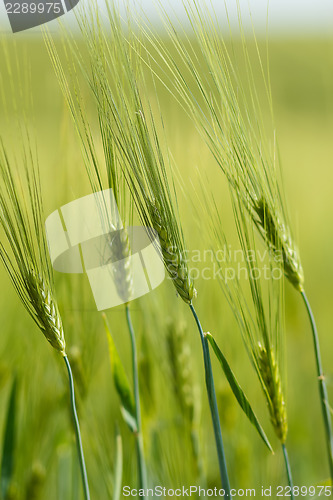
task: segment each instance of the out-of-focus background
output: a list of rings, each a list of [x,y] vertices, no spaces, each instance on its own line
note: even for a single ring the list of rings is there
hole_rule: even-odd
[[[304,267],[306,288],[317,319],[329,392],[333,400],[333,363],[332,314],[333,280],[332,250],[333,180],[333,6],[331,2],[270,2],[267,39],[266,34],[267,5],[265,0],[251,1],[254,25],[263,55],[268,42],[271,81],[276,128],[289,208]],[[5,417],[11,382],[16,373],[19,381],[15,469],[11,499],[79,499],[79,479],[69,411],[65,370],[60,359],[52,350],[24,311],[5,273],[1,267],[0,334],[0,444],[3,440]],[[168,352],[171,332],[180,331],[185,353],[182,365],[188,376],[187,383],[198,405],[198,431],[204,470],[208,486],[218,485],[218,471],[209,412],[204,387],[204,376],[198,335],[189,313],[167,279],[157,290],[132,304],[133,319],[138,335],[144,433],[150,483],[173,487],[194,484],[197,479],[183,408],[177,399],[172,381],[174,367]],[[14,107],[11,95],[23,93],[25,101],[31,100],[27,117],[30,129],[34,129],[40,164],[46,216],[65,203],[90,192],[77,137],[45,47],[40,29],[12,36],[1,5],[2,43],[14,66],[30,67],[30,81],[23,83],[14,74],[9,78],[6,56],[0,57],[1,99],[0,128],[10,152],[19,155],[19,146],[15,136],[16,116],[22,117],[23,109]],[[121,418],[118,399],[113,385],[102,319],[95,306],[85,277],[58,275],[56,279],[57,294],[64,322],[69,354],[73,364],[78,396],[78,405],[92,498],[112,498],[116,426],[120,427],[124,450],[124,484],[137,485],[134,440]],[[261,389],[246,355],[237,326],[217,282],[198,279],[196,305],[205,329],[214,333],[261,420],[276,450],[275,456],[269,454],[237,406],[218,366],[214,362],[214,372],[232,485],[241,488],[286,484],[282,456],[271,428]],[[286,283],[286,388],[289,423],[288,447],[296,485],[316,485],[324,482],[329,476],[316,380],[310,327],[299,295]],[[196,167],[207,171],[220,195],[219,203],[226,206],[222,216],[225,231],[232,233],[234,226],[227,186],[212,157],[179,107],[167,94],[162,94],[161,103],[169,144],[191,199]],[[206,249],[201,228],[206,222],[194,216],[192,204],[179,190],[180,212],[188,245],[193,249]],[[116,344],[130,376],[130,347],[123,306],[107,311]],[[86,106],[94,113],[93,102],[87,94]],[[74,20],[62,18],[68,29],[72,29]],[[58,30],[56,20],[47,27],[54,33]],[[247,2],[242,2],[244,17],[248,17]]]
[[[294,0],[290,2],[286,0],[266,2],[268,0],[241,0],[237,1],[229,0],[222,2],[218,0],[211,0],[208,7],[220,16],[225,18],[226,7],[232,25],[238,26],[238,10],[242,13],[245,25],[249,30],[254,25],[256,31],[265,32],[268,23],[270,32],[282,36],[288,34],[314,34],[330,33],[333,14],[333,6],[329,0],[321,0],[316,4],[309,0]],[[161,18],[156,0],[118,0],[117,3],[122,13],[128,7],[133,10],[139,7],[152,22],[159,23]],[[168,0],[162,3],[171,17],[179,16],[185,20],[182,2],[178,0]],[[6,17],[5,2],[0,3],[0,16],[2,31],[10,31],[10,26]],[[105,0],[96,0],[101,13],[105,12]],[[66,15],[66,22],[72,23],[75,16],[73,12]],[[56,23],[49,25],[51,30],[57,30]],[[89,4],[88,0],[80,0],[80,5]],[[34,31],[38,33],[38,28]]]

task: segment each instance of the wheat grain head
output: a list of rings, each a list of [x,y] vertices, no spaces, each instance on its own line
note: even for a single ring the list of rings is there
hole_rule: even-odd
[[[61,354],[65,356],[65,341],[61,318],[54,294],[52,271],[48,258],[48,252],[44,232],[43,212],[38,171],[38,167],[30,146],[24,150],[20,163],[20,175],[14,162],[10,162],[2,141],[0,141],[0,224],[2,228],[4,237],[0,244],[0,257],[21,300],[26,309],[50,344]]]
[[[146,226],[154,228],[159,235],[161,246],[161,257],[168,273],[179,295],[186,303],[190,303],[195,295],[195,291],[184,255],[184,240],[181,224],[177,212],[174,186],[170,184],[168,173],[170,163],[167,147],[162,147],[160,137],[163,133],[163,122],[158,128],[149,102],[147,89],[142,69],[135,54],[138,47],[135,38],[125,31],[123,21],[112,1],[108,6],[108,25],[106,31],[100,22],[95,2],[86,10],[81,10],[78,20],[88,51],[88,65],[80,60],[80,68],[90,67],[92,72],[82,71],[93,94],[97,107],[106,160],[106,173],[113,189],[116,176],[109,157],[116,159],[121,168],[141,220]],[[93,142],[91,134],[86,135],[86,130],[90,130],[86,120],[82,120],[82,101],[76,102],[72,96],[60,61],[54,46],[49,38],[48,45],[50,53],[70,109],[76,121],[78,116],[83,124],[78,134],[85,139],[90,156],[93,149]],[[89,177],[94,177],[95,184],[100,186],[101,173],[94,159]],[[76,52],[73,59],[77,60]]]

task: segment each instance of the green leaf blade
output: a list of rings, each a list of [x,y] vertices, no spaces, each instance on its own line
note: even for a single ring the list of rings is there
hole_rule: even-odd
[[[244,392],[241,388],[234,374],[225,357],[222,353],[215,340],[210,333],[206,333],[206,336],[215,354],[226,377],[230,387],[233,393],[241,408],[251,423],[256,429],[261,438],[270,451],[273,452],[271,445],[249,402]]]

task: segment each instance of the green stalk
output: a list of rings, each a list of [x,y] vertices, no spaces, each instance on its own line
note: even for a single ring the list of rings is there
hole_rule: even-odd
[[[194,317],[200,334],[202,345],[205,369],[206,384],[207,392],[210,408],[214,431],[221,479],[223,490],[224,488],[224,498],[231,498],[229,481],[225,456],[222,436],[217,404],[215,389],[208,342],[206,337],[203,332],[199,319],[192,304],[190,304],[190,308]]]
[[[85,500],[90,500],[90,496],[86,469],[83,450],[80,431],[79,422],[77,414],[75,399],[74,385],[71,367],[67,356],[65,354],[64,359],[67,368],[69,381],[70,392],[71,408],[73,420],[76,439],[77,449],[79,459],[84,495]]]
[[[313,337],[317,371],[320,399],[326,435],[326,439],[328,459],[331,479],[333,485],[333,443],[332,428],[330,410],[330,405],[329,405],[327,388],[323,371],[320,350],[320,346],[317,328],[310,304],[304,291],[301,292],[307,311],[310,320]]]
[[[290,496],[291,499],[294,500],[293,488],[294,486],[292,477],[291,468],[289,460],[289,458],[286,446],[284,443],[282,443],[282,447],[284,458],[286,469],[288,479],[288,483],[291,489]]]
[[[133,379],[134,391],[135,405],[136,419],[137,431],[135,435],[136,441],[137,459],[138,463],[139,485],[139,489],[147,489],[147,478],[146,465],[144,455],[141,419],[139,388],[138,365],[135,335],[130,315],[129,304],[127,303],[125,307],[128,327],[130,333],[132,353],[132,365]]]

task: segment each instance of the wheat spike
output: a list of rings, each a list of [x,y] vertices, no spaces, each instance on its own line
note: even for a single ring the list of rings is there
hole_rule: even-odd
[[[166,268],[180,297],[189,305],[192,301],[193,297],[195,297],[196,293],[193,282],[190,278],[188,268],[177,246],[173,244],[169,234],[167,226],[163,222],[162,216],[157,201],[150,203],[150,215],[153,226],[159,237],[163,260]]]
[[[240,15],[240,37],[242,41],[242,62],[246,70],[246,78],[241,77],[237,59],[223,37],[224,30],[216,13],[210,14],[210,2],[205,0],[183,0],[184,15],[189,22],[189,32],[169,17],[162,1],[158,0],[165,26],[173,50],[161,42],[149,25],[143,28],[149,44],[142,44],[146,51],[147,64],[157,74],[174,99],[180,102],[209,148],[218,165],[226,177],[233,192],[244,203],[260,233],[271,247],[282,252],[285,275],[295,288],[302,291],[304,278],[299,256],[292,236],[283,193],[280,166],[277,152],[272,97],[268,72],[265,68],[256,39],[257,58],[250,57]],[[259,64],[262,82],[267,94],[260,95],[255,81],[254,64]],[[272,130],[267,135],[267,123],[263,117],[264,106],[269,107],[272,117]],[[155,65],[149,55],[153,47]]]
[[[174,389],[177,399],[185,415],[189,418],[190,422],[193,422],[195,415],[195,406],[196,400],[194,390],[192,367],[191,360],[191,354],[188,343],[186,341],[186,331],[183,325],[177,326],[170,322],[168,326],[166,341],[167,341],[167,347],[172,374]]]
[[[178,217],[176,189],[168,180],[171,164],[164,131],[158,127],[163,124],[161,113],[157,124],[152,110],[142,67],[137,64],[135,53],[139,45],[133,36],[130,43],[123,31],[123,23],[112,3],[108,11],[110,36],[106,36],[94,9],[86,11],[81,20],[80,27],[87,44],[89,63],[92,69],[92,74],[84,73],[96,101],[101,132],[106,159],[106,171],[110,187],[114,190],[117,202],[117,178],[125,179],[132,195],[132,200],[144,225],[155,229],[159,236],[161,247],[161,257],[178,294],[189,305],[196,294],[189,273],[188,264],[182,256],[184,252],[184,241],[181,223]],[[78,126],[80,136],[85,144],[85,150],[89,151],[87,164],[93,164],[88,169],[89,176],[93,181],[94,189],[103,188],[102,175],[98,167],[91,131],[82,110],[84,103],[76,98],[80,93],[75,84],[75,97],[68,90],[67,80],[63,75],[61,63],[52,42],[48,40],[49,50],[70,109]],[[131,279],[125,257],[123,270],[118,271],[120,295],[127,296],[131,286]],[[126,238],[121,241],[115,241],[115,253],[126,253]],[[107,55],[117,47],[117,57],[112,59],[111,65]],[[121,168],[114,168],[119,164]],[[157,95],[156,102],[159,108]]]
[[[47,245],[43,231],[44,221],[39,179],[38,164],[32,153],[28,137],[27,147],[23,151],[23,157],[20,165],[25,175],[18,181],[17,166],[11,164],[0,138],[0,225],[4,234],[4,238],[0,245],[0,257],[8,273],[13,285],[23,304],[50,344],[65,357],[65,342],[62,322],[53,291],[53,281],[51,265],[47,257]]]
[[[119,297],[126,303],[130,302],[133,292],[133,280],[131,266],[131,250],[127,229],[123,229],[111,233],[109,237],[109,245],[113,262],[117,262],[117,268],[113,267],[113,277]]]
[[[279,370],[272,348],[268,353],[265,347],[259,344],[259,352],[258,361],[259,369],[266,391],[266,395],[272,424],[277,436],[283,445],[286,441],[288,429],[286,407],[282,388],[282,384]]]
[[[33,270],[31,272],[26,283],[32,308],[35,312],[35,320],[45,337],[51,345],[63,355],[66,355],[65,350],[65,341],[61,317],[56,303],[49,288],[41,276],[36,274]]]
[[[258,218],[255,222],[257,227],[268,244],[274,252],[281,252],[284,271],[287,278],[299,291],[303,291],[304,276],[298,253],[289,234],[287,225],[283,224],[276,212],[272,212],[264,198],[260,198],[257,202],[254,203],[253,209]]]

